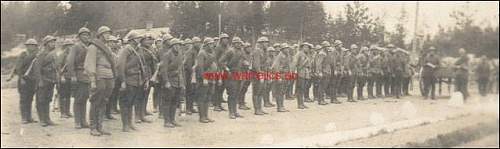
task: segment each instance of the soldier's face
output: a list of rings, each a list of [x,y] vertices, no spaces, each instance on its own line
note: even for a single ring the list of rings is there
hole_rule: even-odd
[[[82,42],[87,43],[88,43],[90,38],[90,34],[88,33],[81,33],[79,36],[79,38]]]
[[[222,38],[221,41],[223,44],[228,44],[229,40],[228,38]]]
[[[37,46],[38,45],[33,45],[29,44],[31,45],[26,45],[26,47],[28,51],[32,51],[36,50]]]
[[[50,50],[54,49],[55,47],[55,41],[53,40],[54,41],[50,41],[46,43],[47,48]]]

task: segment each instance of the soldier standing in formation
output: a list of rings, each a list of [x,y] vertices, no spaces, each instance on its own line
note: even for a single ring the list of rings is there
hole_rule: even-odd
[[[221,75],[227,74],[227,72],[223,70],[221,65],[218,61],[221,57],[223,53],[228,50],[229,46],[229,36],[224,33],[220,35],[220,42],[214,41],[218,43],[215,49],[216,58],[219,71],[218,74]],[[223,95],[225,89],[226,91],[226,80],[224,79],[218,79],[216,84],[215,91],[216,89],[215,96],[213,99],[214,111],[227,111],[223,108],[222,104],[223,100]]]
[[[90,83],[90,99],[91,107],[89,117],[91,123],[90,128],[90,134],[94,136],[106,135],[110,135],[112,134],[104,130],[102,124],[105,113],[107,102],[109,98],[114,87],[115,69],[115,60],[112,52],[110,48],[106,45],[106,41],[111,35],[111,29],[106,26],[101,26],[97,31],[97,40],[92,41],[91,44],[86,48],[88,49],[86,55],[84,62],[84,72],[88,75]]]
[[[58,78],[57,73],[57,67],[55,62],[56,58],[55,44],[56,38],[49,35],[43,38],[43,48],[37,56],[37,60],[35,62],[33,70],[34,70],[35,76],[38,82],[36,92],[36,107],[38,115],[40,121],[42,126],[45,127],[51,125],[56,125],[50,118],[50,103],[52,100],[53,95],[54,87],[57,82]]]
[[[204,78],[203,74],[208,73],[213,73],[217,71],[217,67],[216,62],[214,50],[215,44],[212,38],[205,38],[202,46],[200,47],[200,51],[198,52],[194,66],[195,77],[197,88],[196,86],[197,91],[196,93],[197,103],[199,114],[199,122],[204,123],[215,122],[208,117],[208,113],[209,103],[214,96],[215,92],[215,80],[211,80]]]
[[[121,98],[119,90],[120,89],[121,81],[116,78],[115,77],[114,83],[114,87],[112,91],[110,98],[109,96],[109,101],[106,108],[106,118],[111,120],[116,119],[110,114],[118,114],[118,102],[119,98]],[[121,46],[117,37],[111,35],[107,41],[112,53],[114,59],[115,67],[118,59],[118,53],[121,48]],[[116,67],[115,70],[117,69]]]
[[[33,123],[37,122],[32,117],[32,108],[33,98],[35,94],[37,85],[38,85],[34,73],[32,73],[33,66],[39,51],[37,41],[34,39],[28,39],[24,44],[26,47],[26,51],[22,52],[18,58],[14,69],[9,77],[6,81],[10,81],[16,74],[18,77],[18,82],[17,80],[18,87],[17,89],[20,96],[20,106],[21,120],[23,124]]]
[[[284,101],[286,90],[286,85],[287,85],[285,81],[287,80],[286,75],[286,73],[289,73],[290,71],[288,60],[289,55],[287,50],[291,48],[285,43],[281,45],[280,53],[278,54],[274,60],[271,69],[274,73],[275,72],[279,73],[279,78],[273,82],[273,91],[272,89],[274,99],[276,100],[277,106],[277,112],[287,112],[289,111],[285,109],[284,105]]]
[[[236,77],[236,73],[241,73],[242,69],[242,63],[241,59],[243,58],[243,41],[238,37],[233,37],[232,41],[232,45],[227,48],[227,51],[224,52],[218,61],[219,61],[219,65],[223,71],[228,73],[228,78],[226,82],[227,89],[228,95],[228,100],[229,118],[234,119],[238,117],[243,118],[237,111],[237,105],[239,97],[238,95],[241,84],[241,78]]]
[[[478,86],[478,90],[481,96],[486,96],[486,95],[488,92],[488,84],[490,77],[491,70],[490,69],[490,65],[487,57],[485,56],[487,55],[482,55],[480,59],[480,62],[476,68],[475,73],[476,71],[476,79]]]
[[[59,95],[59,105],[62,119],[63,118],[69,118],[73,116],[70,112],[71,94],[72,93],[71,89],[72,87],[69,73],[67,73],[67,67],[66,62],[70,49],[73,44],[73,42],[68,39],[63,41],[62,50],[63,50],[61,54],[57,56],[57,58],[56,62],[58,71],[60,78],[58,78],[60,83],[57,86],[57,91]]]
[[[251,80],[249,79],[243,79],[241,83],[241,87],[239,88],[239,92],[238,108],[242,110],[250,110],[250,109],[246,104],[245,100],[245,96],[249,87],[251,83]],[[243,44],[242,60],[242,72],[244,73],[248,73],[250,72],[251,56],[251,44],[250,44],[246,42],[246,43]]]
[[[265,59],[266,61],[265,53],[265,49],[269,43],[269,41],[267,37],[261,37],[259,38],[258,38],[256,46],[254,50],[251,55],[251,69],[255,74],[259,73],[263,73],[265,69]],[[255,115],[261,115],[268,114],[262,108],[262,103],[264,94],[265,84],[264,80],[261,78],[254,77],[252,80],[252,98],[254,107]]]
[[[313,45],[306,42],[302,43],[296,57],[295,58],[293,64],[294,68],[291,70],[293,70],[298,73],[298,78],[296,87],[298,88],[296,93],[297,95],[297,101],[298,109],[304,109],[308,108],[304,103],[304,99],[309,96],[307,91],[305,91],[309,89],[307,86],[307,82],[310,77],[310,72],[312,60],[307,56],[306,51],[310,51],[313,46]]]
[[[457,91],[461,92],[463,96],[465,101],[467,101],[468,96],[469,98],[468,87],[468,81],[469,73],[468,75],[469,67],[469,59],[467,56],[467,54],[464,48],[460,48],[459,50],[459,54],[460,56],[454,65],[455,65],[455,84],[455,91]]]

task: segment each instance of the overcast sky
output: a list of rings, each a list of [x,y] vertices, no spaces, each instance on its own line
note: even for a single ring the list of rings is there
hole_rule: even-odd
[[[424,33],[435,34],[438,30],[438,25],[445,27],[454,26],[454,21],[449,15],[452,11],[466,8],[466,2],[435,1],[421,1],[419,4],[419,22],[421,23],[419,27]],[[387,29],[392,31],[400,16],[402,7],[405,7],[408,15],[408,21],[405,25],[411,38],[413,33],[415,17],[416,3],[415,1],[374,1],[372,2],[360,2],[366,5],[373,16],[383,17]],[[476,21],[475,23],[483,27],[489,26],[489,25],[494,27],[498,26],[499,18],[499,1],[481,2],[471,1],[473,2],[469,2],[469,9],[474,15]],[[325,1],[324,4],[325,11],[333,16],[344,12],[344,7],[347,3],[351,3],[353,2],[341,1]]]

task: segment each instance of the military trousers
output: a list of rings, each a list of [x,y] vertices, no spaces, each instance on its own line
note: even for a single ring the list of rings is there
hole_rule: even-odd
[[[462,76],[458,75],[460,76],[456,76],[455,81],[455,91],[461,92],[463,94],[464,100],[467,100],[468,96],[469,98],[468,87],[468,76]]]
[[[284,102],[286,91],[286,87],[285,85],[289,82],[285,82],[285,80],[276,80],[272,82],[272,93],[273,97],[276,101],[277,105],[277,109],[281,109],[284,108]]]
[[[238,100],[238,105],[241,106],[242,106],[246,105],[245,98],[245,96],[251,83],[251,81],[249,80],[242,80],[239,91]]]
[[[264,80],[264,84],[262,85],[264,85],[263,89],[262,94],[264,105],[268,105],[271,104],[271,100],[270,95],[271,97],[272,84],[272,80]]]
[[[199,120],[206,120],[208,119],[208,115],[209,103],[211,100],[215,91],[215,85],[212,83],[208,83],[205,85],[201,83],[197,83],[196,92],[195,91],[196,95],[195,97],[197,100],[197,105],[199,113]]]
[[[263,103],[263,91],[265,88],[264,84],[265,82],[261,80],[257,79],[253,79],[255,80],[252,80],[252,99],[253,105],[255,112],[257,112],[262,111]]]
[[[384,89],[382,89],[384,86],[384,79],[383,75],[379,74],[375,74],[374,76],[375,82],[376,97],[383,97],[382,90]]]
[[[384,89],[384,95],[387,97],[391,97],[391,86],[393,81],[391,76],[389,75],[392,75],[387,73],[383,76],[383,80],[384,84],[383,83]]]
[[[314,100],[319,102],[319,99],[321,95],[320,94],[321,91],[320,86],[322,79],[321,77],[317,76],[313,77],[312,76],[311,83],[313,92],[313,96]]]
[[[122,93],[122,95],[119,99],[120,112],[122,123],[123,128],[126,129],[133,127],[133,122],[132,124],[133,119],[132,114],[133,116],[133,108],[135,104],[135,102],[141,98],[143,98],[144,92],[144,88],[141,86],[134,86],[127,84],[126,87]]]
[[[404,96],[409,95],[409,91],[411,78],[412,77],[406,76],[402,78],[402,92]]]
[[[366,77],[367,79],[367,89],[368,97],[370,98],[374,98],[375,96],[374,97],[375,93],[374,95],[375,83],[376,79],[374,75],[370,75]]]
[[[239,91],[241,84],[241,80],[235,80],[231,79],[226,81],[226,86],[228,94],[228,104],[229,114],[234,114],[238,113],[237,110],[238,109],[237,106],[239,99]]]
[[[91,91],[91,96],[89,100],[91,104],[91,107],[89,112],[90,128],[92,130],[97,130],[101,131],[102,129],[102,124],[104,117],[107,103],[112,92],[110,92],[114,87],[114,79],[112,78],[109,78],[105,79],[98,79],[96,82],[96,87],[95,91]]]
[[[49,123],[51,122],[50,115],[50,101],[51,103],[53,97],[54,89],[55,84],[53,83],[44,81],[43,84],[44,85],[38,86],[36,93],[36,107],[39,119],[42,124],[45,123]]]
[[[89,83],[80,81],[78,81],[72,86],[73,88],[75,100],[73,103],[73,110],[75,121],[75,125],[78,126],[87,126],[88,124],[86,118],[87,103],[89,96]]]
[[[35,80],[31,79],[27,79],[20,77],[18,80],[18,88],[17,88],[20,98],[20,106],[21,120],[24,121],[33,121],[32,114],[32,110],[33,98],[36,92],[36,90],[37,84]]]
[[[428,98],[430,93],[431,99],[435,99],[435,91],[436,77],[431,75],[429,76],[424,76],[422,77],[423,81],[424,89],[423,87],[424,91],[424,97],[427,98]]]
[[[70,108],[72,92],[71,87],[72,89],[72,83],[71,83],[69,78],[67,78],[66,81],[62,82],[56,86],[58,87],[57,89],[59,96],[59,106],[61,114],[62,115],[70,116]]]
[[[196,100],[195,95],[196,97],[196,84],[191,82],[190,80],[186,80],[186,111],[190,111],[192,112],[194,107],[194,103]]]
[[[115,79],[114,82],[114,86],[112,90],[112,92],[109,98],[109,100],[106,105],[106,110],[105,114],[110,116],[113,111],[118,111],[118,101],[120,97],[121,92],[120,91],[121,84],[122,82],[118,80]]]
[[[401,95],[402,76],[401,72],[395,72],[393,78],[392,85],[391,89],[392,95],[399,99]]]
[[[362,100],[364,98],[363,95],[363,91],[364,93],[363,89],[366,84],[366,79],[368,78],[362,75],[358,75],[356,76],[356,80],[357,88],[356,86],[357,92],[357,98],[358,100]]]
[[[324,102],[325,100],[325,94],[327,94],[331,91],[326,87],[330,86],[331,82],[330,84],[331,76],[329,75],[325,75],[327,76],[319,77],[318,79],[319,87],[318,85],[318,90],[319,90],[317,94],[318,94],[318,102]]]
[[[306,87],[308,86],[307,85],[308,79],[304,78],[303,78],[299,76],[298,80],[297,81],[297,86],[295,87],[299,88],[297,90],[297,103],[298,107],[303,106],[304,106],[304,101],[307,95],[305,94],[307,93],[309,93],[305,91],[310,89]]]
[[[344,75],[342,78],[341,84],[343,85],[343,90],[345,91],[343,91],[347,96],[348,100],[353,100],[353,92],[355,83],[355,79],[354,76],[350,75]]]
[[[486,78],[482,77],[477,79],[478,90],[481,96],[486,96],[486,95],[488,92],[488,88],[489,78]]]
[[[165,92],[162,104],[163,108],[162,109],[164,110],[163,115],[164,119],[164,123],[173,123],[175,122],[176,110],[178,106],[181,99],[181,88],[179,87],[170,87],[170,88],[163,89],[165,90]]]

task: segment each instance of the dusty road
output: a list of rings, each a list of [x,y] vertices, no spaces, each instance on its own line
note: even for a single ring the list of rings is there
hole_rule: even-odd
[[[72,119],[60,118],[59,112],[51,112],[51,118],[59,125],[50,127],[41,127],[38,123],[22,125],[20,122],[18,105],[19,101],[17,91],[13,88],[1,89],[1,141],[2,147],[140,147],[213,147],[217,146],[232,147],[269,146],[286,142],[299,138],[304,138],[327,133],[360,129],[376,125],[420,118],[440,118],[452,115],[460,115],[457,120],[445,124],[424,126],[430,128],[415,131],[407,130],[401,130],[400,139],[389,138],[392,142],[375,137],[326,146],[378,146],[391,147],[422,136],[430,136],[436,133],[436,129],[447,131],[470,125],[489,119],[496,119],[498,124],[498,94],[490,95],[486,98],[482,98],[481,104],[468,104],[463,108],[449,107],[447,99],[440,99],[436,101],[424,100],[417,96],[408,96],[398,100],[390,98],[369,100],[353,103],[345,102],[345,98],[340,98],[344,104],[320,106],[315,103],[307,103],[310,109],[302,110],[296,109],[296,100],[286,100],[285,105],[291,111],[287,113],[278,113],[275,108],[265,108],[269,115],[261,116],[254,115],[252,110],[245,111],[239,110],[245,118],[233,120],[229,119],[227,112],[215,112],[210,110],[209,115],[216,123],[203,124],[198,122],[198,115],[178,117],[178,121],[183,127],[171,129],[162,127],[163,120],[158,119],[156,114],[147,118],[153,119],[153,123],[145,124],[137,124],[139,131],[125,133],[121,131],[121,120],[108,120],[104,122],[104,128],[110,131],[112,136],[90,137],[88,129],[75,130]],[[246,101],[251,105],[251,94],[247,94]],[[34,109],[33,118],[37,119]],[[376,142],[377,139],[386,142]],[[114,115],[117,119],[120,115]],[[480,98],[475,95],[473,98]]]

